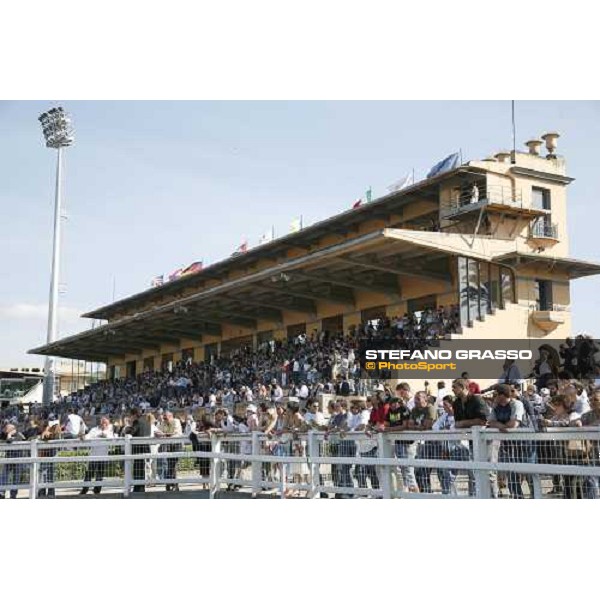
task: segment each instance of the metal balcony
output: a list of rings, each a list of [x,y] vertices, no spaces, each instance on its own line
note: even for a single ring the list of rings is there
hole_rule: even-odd
[[[538,221],[531,226],[530,233],[530,238],[537,239],[537,238],[541,239],[558,240],[558,228],[556,224],[546,222],[542,221]]]
[[[523,201],[522,190],[504,186],[492,186],[483,189],[463,191],[459,194],[455,194],[447,201],[442,203],[440,210],[440,218],[455,219],[478,212],[483,208],[491,212],[510,213],[528,216],[533,218],[543,215],[544,211],[532,208]]]

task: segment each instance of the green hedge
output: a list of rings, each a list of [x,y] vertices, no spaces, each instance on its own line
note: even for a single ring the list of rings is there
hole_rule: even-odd
[[[56,464],[55,473],[55,481],[83,481],[87,467],[88,462],[78,462],[76,463],[60,463]],[[116,461],[107,463],[105,474],[106,478],[124,478],[124,466],[123,461],[114,460]],[[193,471],[197,470],[196,459],[192,457],[179,459],[177,467],[180,471]],[[90,454],[89,450],[64,450],[58,452],[57,456],[62,457],[87,456]],[[121,452],[121,448],[110,450],[109,456],[113,456],[118,457]],[[192,452],[192,445],[184,445],[184,451],[188,452]],[[167,458],[169,453],[158,453],[157,458]],[[94,458],[90,456],[90,462]]]

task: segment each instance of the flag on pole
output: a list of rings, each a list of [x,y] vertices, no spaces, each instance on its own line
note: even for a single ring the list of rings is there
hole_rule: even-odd
[[[151,287],[154,288],[163,285],[164,281],[164,277],[165,276],[161,275],[153,278],[151,282]]]
[[[362,204],[362,199],[357,199],[352,206],[352,210],[353,209],[359,208]]]
[[[369,188],[365,193],[366,202],[368,203],[372,201],[372,190],[370,186]]]
[[[387,188],[390,193],[394,192],[399,191],[414,184],[414,177],[413,172],[407,174],[402,178]]]
[[[182,271],[181,276],[185,276],[200,272],[203,268],[203,261],[198,261],[191,264]]]
[[[298,216],[300,217],[294,218],[290,224],[290,230],[292,234],[301,230],[303,226],[302,220],[302,216]]]
[[[244,253],[248,251],[248,245],[247,240],[243,239],[241,244],[237,248],[232,255],[232,256],[236,256],[240,254]]]
[[[178,268],[180,269],[177,269],[169,275],[168,280],[170,282],[174,281],[178,279],[182,276],[183,268]]]
[[[457,152],[448,156],[433,166],[427,175],[427,179],[443,173],[451,170],[457,167],[459,163],[459,153]]]

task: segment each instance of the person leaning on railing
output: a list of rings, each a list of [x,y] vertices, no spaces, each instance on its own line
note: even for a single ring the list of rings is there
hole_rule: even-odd
[[[410,417],[410,411],[407,407],[405,397],[409,395],[405,388],[399,383],[396,388],[396,395],[393,395],[389,400],[390,407],[386,419],[386,432],[400,432],[407,430]],[[414,466],[402,466],[400,469],[404,486],[411,492],[419,492],[416,479]],[[407,440],[396,440],[394,443],[395,456],[400,459],[408,458],[411,442]]]
[[[328,407],[330,414],[327,437],[330,454],[335,457],[353,457],[356,453],[356,447],[354,442],[345,438],[345,434],[348,429],[348,422],[347,401],[343,399],[339,401],[331,401]],[[334,487],[347,488],[354,488],[354,483],[351,474],[351,465],[349,464],[332,464],[331,468],[333,483]],[[350,494],[335,493],[335,498],[352,498]]]
[[[562,393],[553,398],[548,407],[549,414],[541,420],[541,426],[546,427],[576,427],[581,425],[581,415],[575,411],[572,400]],[[566,442],[560,441],[546,442],[546,452],[550,455],[549,462],[556,464],[574,464],[576,454],[580,449],[580,440],[571,440]],[[560,476],[556,476],[553,480],[553,494],[562,494],[566,498],[576,497],[577,491],[575,487],[576,479],[572,476],[563,476],[563,485],[561,490]]]
[[[418,391],[414,396],[415,405],[410,414],[407,429],[414,431],[423,431],[430,430],[437,417],[437,412],[434,406],[429,403],[427,395],[425,391]],[[436,454],[437,445],[431,441],[415,441],[410,444],[408,456],[414,456],[419,459],[432,459],[439,458]],[[424,493],[431,493],[431,484],[430,480],[431,468],[416,468],[415,473],[419,490]]]
[[[491,412],[488,424],[489,427],[498,429],[501,433],[508,433],[521,427],[527,416],[522,402],[514,396],[509,384],[498,384],[495,389],[496,397]],[[526,441],[519,441],[507,440],[500,443],[498,455],[499,462],[515,463],[534,462],[530,457],[531,443]],[[524,495],[520,474],[510,471],[508,475],[508,488],[512,498],[523,499]],[[497,477],[492,477],[492,493],[494,497],[498,497],[499,493]]]
[[[460,378],[453,381],[452,386],[452,390],[456,398],[454,406],[455,429],[464,429],[476,426],[486,426],[490,410],[482,397],[478,394],[473,394],[469,393],[469,381]],[[469,447],[463,446],[457,446],[456,451],[457,455],[455,460],[469,461],[472,457],[472,443],[470,442]],[[473,470],[468,469],[469,495],[475,496],[475,480]]]
[[[177,438],[183,436],[181,421],[173,415],[172,411],[168,410],[164,412],[164,420],[159,424],[156,436],[160,438]],[[177,478],[176,469],[179,458],[166,458],[166,468],[165,479],[170,480],[174,480]],[[161,444],[160,448],[160,452],[170,453],[181,452],[183,448],[181,442],[173,443]],[[171,483],[166,485],[166,491],[179,491],[179,485]]]

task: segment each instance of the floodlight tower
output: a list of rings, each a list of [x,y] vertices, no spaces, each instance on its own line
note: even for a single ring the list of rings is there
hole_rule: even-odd
[[[57,335],[58,313],[58,294],[61,244],[61,199],[62,155],[63,148],[70,146],[74,141],[74,133],[71,118],[62,107],[56,107],[40,115],[39,120],[42,126],[47,148],[57,149],[57,159],[55,189],[54,227],[52,265],[49,304],[47,339],[48,344],[55,342]],[[44,406],[49,404],[53,401],[55,380],[55,363],[53,357],[47,357],[45,362],[43,400]]]

